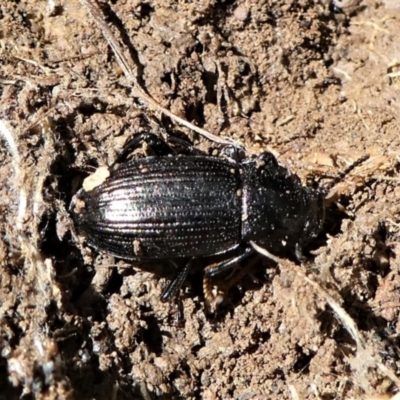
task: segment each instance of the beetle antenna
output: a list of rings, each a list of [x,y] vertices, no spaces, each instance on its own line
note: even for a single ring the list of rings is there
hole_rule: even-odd
[[[369,159],[370,155],[366,154],[361,157],[348,166],[348,167],[338,174],[338,176],[333,179],[330,183],[323,187],[324,192],[327,193],[336,185],[342,181],[346,176],[358,166],[368,159]]]

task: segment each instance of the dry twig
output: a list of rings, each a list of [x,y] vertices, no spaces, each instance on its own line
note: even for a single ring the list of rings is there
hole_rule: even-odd
[[[128,81],[134,85],[132,89],[132,95],[137,98],[145,102],[148,106],[154,110],[162,113],[176,122],[205,137],[210,140],[220,144],[241,146],[232,139],[219,137],[201,128],[196,126],[182,118],[181,118],[162,106],[149,95],[145,91],[140,85],[127,60],[123,54],[123,51],[121,47],[105,21],[102,13],[98,5],[96,0],[81,0],[82,4],[86,7],[100,29],[104,37],[107,41],[113,52],[119,65]]]

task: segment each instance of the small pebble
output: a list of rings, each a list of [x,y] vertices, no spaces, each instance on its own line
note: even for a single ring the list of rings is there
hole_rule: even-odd
[[[249,10],[246,7],[242,6],[238,6],[234,11],[234,13],[233,14],[236,19],[243,22],[244,21],[248,18],[249,14]]]

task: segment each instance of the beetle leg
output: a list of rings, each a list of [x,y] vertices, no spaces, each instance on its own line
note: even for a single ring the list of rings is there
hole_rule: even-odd
[[[243,147],[239,147],[231,145],[228,145],[223,147],[221,151],[221,155],[225,157],[229,160],[233,162],[239,163],[245,159],[246,155],[245,150]]]
[[[181,154],[183,152],[184,154],[194,156],[199,155],[203,156],[207,154],[203,151],[195,147],[189,142],[183,139],[173,136],[168,136],[168,143],[172,144],[177,154]],[[233,162],[241,162],[246,156],[244,147],[237,145],[224,145],[220,152],[224,157]]]
[[[152,152],[157,156],[163,156],[175,153],[173,149],[160,137],[152,133],[143,133],[134,137],[134,138],[127,142],[122,151],[115,161],[115,164],[119,164],[126,161],[127,157],[140,147],[145,143]]]
[[[241,280],[244,276],[249,274],[249,269],[251,269],[255,263],[259,261],[257,257],[246,263],[245,267],[236,272],[230,277],[217,285],[217,293],[213,292],[214,286],[209,276],[204,274],[203,285],[203,291],[207,306],[211,309],[215,309],[224,301],[226,294],[231,287]],[[254,281],[257,281],[255,277],[251,275]]]
[[[160,300],[163,302],[167,302],[176,295],[177,292],[180,288],[185,280],[192,265],[192,260],[189,260],[185,265],[179,272],[177,276],[165,287],[161,295]]]
[[[224,299],[224,294],[219,289],[217,293],[213,293],[213,285],[211,280],[209,276],[208,275],[204,275],[203,280],[203,292],[206,306],[210,312],[213,312],[219,304],[221,304]]]
[[[204,272],[205,276],[212,277],[227,270],[232,268],[235,264],[243,260],[248,257],[252,254],[254,253],[254,251],[252,247],[248,247],[244,249],[243,253],[240,254],[236,256],[220,262],[212,264],[206,267]]]
[[[234,265],[248,257],[255,252],[251,247],[246,247],[242,253],[236,256],[220,262],[212,264],[205,268],[203,280],[203,291],[206,302],[209,308],[213,308],[218,306],[223,300],[224,296],[222,293],[214,294],[212,291],[212,286],[210,278],[220,273],[232,268]]]
[[[176,136],[169,136],[168,138],[168,142],[172,144],[177,154],[185,153],[187,155],[202,155],[202,156],[206,155],[203,151],[196,148],[189,142],[183,139],[175,137]]]
[[[297,260],[300,264],[304,262],[305,260],[305,258],[303,252],[302,247],[300,243],[296,243],[295,248],[295,256]]]

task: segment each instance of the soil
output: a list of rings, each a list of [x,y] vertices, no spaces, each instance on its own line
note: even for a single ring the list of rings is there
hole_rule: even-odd
[[[75,235],[68,208],[83,179],[100,166],[111,165],[130,137],[143,131],[184,136],[205,151],[216,152],[219,146],[180,125],[132,95],[132,87],[87,8],[78,1],[5,0],[0,3],[0,107],[1,111],[0,218],[0,399],[330,399],[389,398],[399,390],[400,278],[398,155],[400,144],[400,3],[396,0],[311,1],[245,0],[229,1],[117,0],[100,3],[102,14],[147,93],[172,112],[218,136],[234,138],[252,152],[272,151],[281,163],[306,182],[319,181],[327,185],[353,162],[370,155],[328,193],[325,229],[300,267],[290,262],[275,263],[261,256],[238,268],[240,277],[225,291],[223,304],[207,308],[201,286],[202,260],[173,302],[163,304],[158,297],[171,276],[164,265],[145,267],[119,260],[94,251]]]

